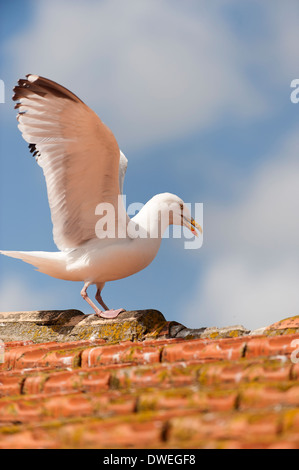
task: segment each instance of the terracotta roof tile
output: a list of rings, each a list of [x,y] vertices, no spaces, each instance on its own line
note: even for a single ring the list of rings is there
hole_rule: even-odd
[[[261,334],[253,334],[241,327],[232,327],[207,334],[206,329],[190,330],[174,322],[166,322],[158,328],[156,322],[151,330],[144,330],[145,336],[140,342],[134,333],[131,341],[117,341],[112,344],[100,337],[98,322],[95,335],[90,332],[89,339],[78,339],[71,341],[40,341],[42,336],[35,327],[38,343],[31,339],[5,342],[4,364],[0,364],[0,449],[13,448],[174,448],[184,449],[201,448],[299,448],[299,354],[294,356],[294,348],[299,346],[298,316],[272,325]],[[170,336],[184,331],[186,335],[179,338]],[[143,316],[143,322],[149,326],[150,322]],[[69,325],[71,321],[69,313],[67,319]],[[134,332],[139,329],[136,322]]]

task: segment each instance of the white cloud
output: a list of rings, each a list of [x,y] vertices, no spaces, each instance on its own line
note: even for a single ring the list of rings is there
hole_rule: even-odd
[[[273,263],[272,267],[259,264],[256,259],[252,263],[246,258],[238,257],[234,260],[231,255],[212,263],[208,266],[207,271],[198,287],[198,291],[188,307],[188,318],[183,320],[189,326],[198,327],[199,324],[205,326],[225,326],[237,324],[242,324],[246,327],[252,329],[269,325],[284,318],[299,314],[299,269],[298,262],[287,259],[283,262]]]
[[[56,290],[55,293],[39,286],[37,288],[23,279],[16,277],[3,277],[0,289],[0,311],[4,312],[7,311],[25,311],[44,310],[46,305],[48,310],[49,310],[58,305],[62,309],[65,303],[64,295]]]
[[[47,76],[70,88],[90,105],[114,131],[120,143],[130,148],[182,136],[207,127],[221,119],[225,113],[241,119],[261,117],[268,108],[264,98],[251,83],[246,73],[244,51],[239,45],[236,36],[230,31],[219,6],[215,8],[203,4],[196,13],[192,3],[151,0],[129,0],[125,2],[119,0],[74,2],[69,0],[47,2],[35,2],[36,13],[29,28],[14,36],[6,46],[6,50],[13,59],[16,76],[31,72]]]
[[[268,49],[264,51],[264,57],[266,57],[268,51],[268,57],[272,56],[274,61],[276,64],[276,72],[271,77],[271,81],[284,80],[288,83],[294,78],[299,78],[298,71],[299,50],[297,46],[298,42],[298,28],[299,4],[297,0],[289,0],[283,3],[278,0],[273,1],[271,0],[267,13],[269,16],[269,23],[271,26]],[[293,75],[297,72],[297,76]]]
[[[288,252],[299,248],[299,219],[298,215],[299,185],[299,162],[298,158],[299,138],[297,130],[287,136],[285,142],[272,158],[267,158],[259,167],[254,176],[243,182],[243,191],[240,190],[239,181],[235,182],[238,188],[237,197],[234,202],[226,206],[220,204],[212,209],[209,221],[211,242],[215,245],[215,249],[241,251],[245,251],[252,256],[257,253],[259,257],[268,256],[272,257],[274,252],[276,257],[284,256]],[[231,179],[230,184],[235,184]]]
[[[198,325],[199,315],[201,323],[226,325],[234,323],[243,323],[245,327],[254,328],[267,325],[288,316],[299,314],[299,183],[299,163],[298,158],[299,138],[296,132],[288,136],[284,145],[278,150],[277,155],[266,163],[247,184],[237,200],[227,205],[219,205],[205,211],[205,244],[209,253],[209,258],[203,266],[201,278],[196,287],[193,299],[189,304],[189,324]]]

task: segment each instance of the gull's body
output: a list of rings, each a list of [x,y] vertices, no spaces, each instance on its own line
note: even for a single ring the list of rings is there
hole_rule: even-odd
[[[19,127],[38,163],[42,168],[45,176],[53,226],[53,238],[60,252],[30,252],[0,251],[5,255],[20,259],[35,266],[39,271],[59,279],[85,282],[81,295],[93,308],[97,315],[109,318],[117,316],[123,309],[109,310],[101,298],[101,292],[106,282],[127,277],[143,269],[151,263],[159,249],[163,233],[170,223],[188,226],[193,231],[194,226],[200,228],[191,217],[182,200],[177,196],[167,193],[154,196],[132,220],[127,215],[121,197],[127,165],[127,160],[120,150],[112,133],[92,110],[70,91],[47,79],[34,75],[27,75],[27,80],[20,80],[13,98],[17,102]],[[114,232],[110,233],[102,227],[96,229],[99,216],[96,208],[103,203],[115,209],[107,218],[107,227],[113,227]],[[87,296],[87,287],[94,283],[97,287],[96,298],[106,311],[101,311]],[[167,216],[171,206],[171,221]]]
[[[98,285],[111,281],[121,279],[129,276],[140,271],[149,265],[155,257],[159,249],[161,242],[160,238],[155,239],[147,238],[145,239],[137,238],[133,240],[129,238],[118,240],[102,240],[94,239],[84,243],[82,246],[72,250],[68,250],[61,252],[8,252],[2,251],[2,253],[20,259],[33,265],[41,272],[60,279],[70,281],[83,281]],[[124,252],[126,257],[126,263],[120,263],[120,259],[124,256]]]

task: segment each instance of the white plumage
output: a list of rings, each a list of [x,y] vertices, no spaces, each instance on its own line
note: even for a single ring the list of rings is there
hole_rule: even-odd
[[[39,76],[30,74],[24,79],[18,81],[13,99],[17,102],[19,128],[31,151],[42,169],[45,176],[53,226],[53,235],[54,241],[60,251],[55,253],[41,252],[0,251],[5,255],[20,259],[35,266],[40,271],[54,277],[66,280],[83,281],[84,285],[81,294],[92,307],[97,315],[107,318],[115,318],[123,309],[109,310],[102,300],[101,293],[105,282],[123,278],[133,274],[146,267],[156,257],[164,230],[171,223],[188,226],[195,234],[194,227],[201,228],[191,217],[187,208],[179,197],[166,193],[154,196],[132,220],[127,216],[121,197],[128,160],[119,149],[116,139],[110,130],[89,107],[70,91],[55,82]],[[116,210],[108,214],[107,225],[114,227],[115,237],[107,237],[107,231],[96,229],[99,216],[95,211],[99,204],[108,204]],[[92,284],[97,284],[96,298],[105,310],[101,311],[87,296],[87,287]],[[162,214],[171,208],[171,220]],[[141,231],[144,237],[134,236]]]

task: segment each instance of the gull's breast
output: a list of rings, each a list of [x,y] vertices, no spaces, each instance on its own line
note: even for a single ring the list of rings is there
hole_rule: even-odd
[[[144,239],[118,239],[103,243],[103,240],[87,243],[84,247],[74,250],[69,254],[67,264],[67,269],[73,280],[90,281],[94,283],[98,283],[107,282],[124,278],[134,274],[140,271],[146,267],[152,262],[156,255],[160,246],[161,240],[148,238]]]

